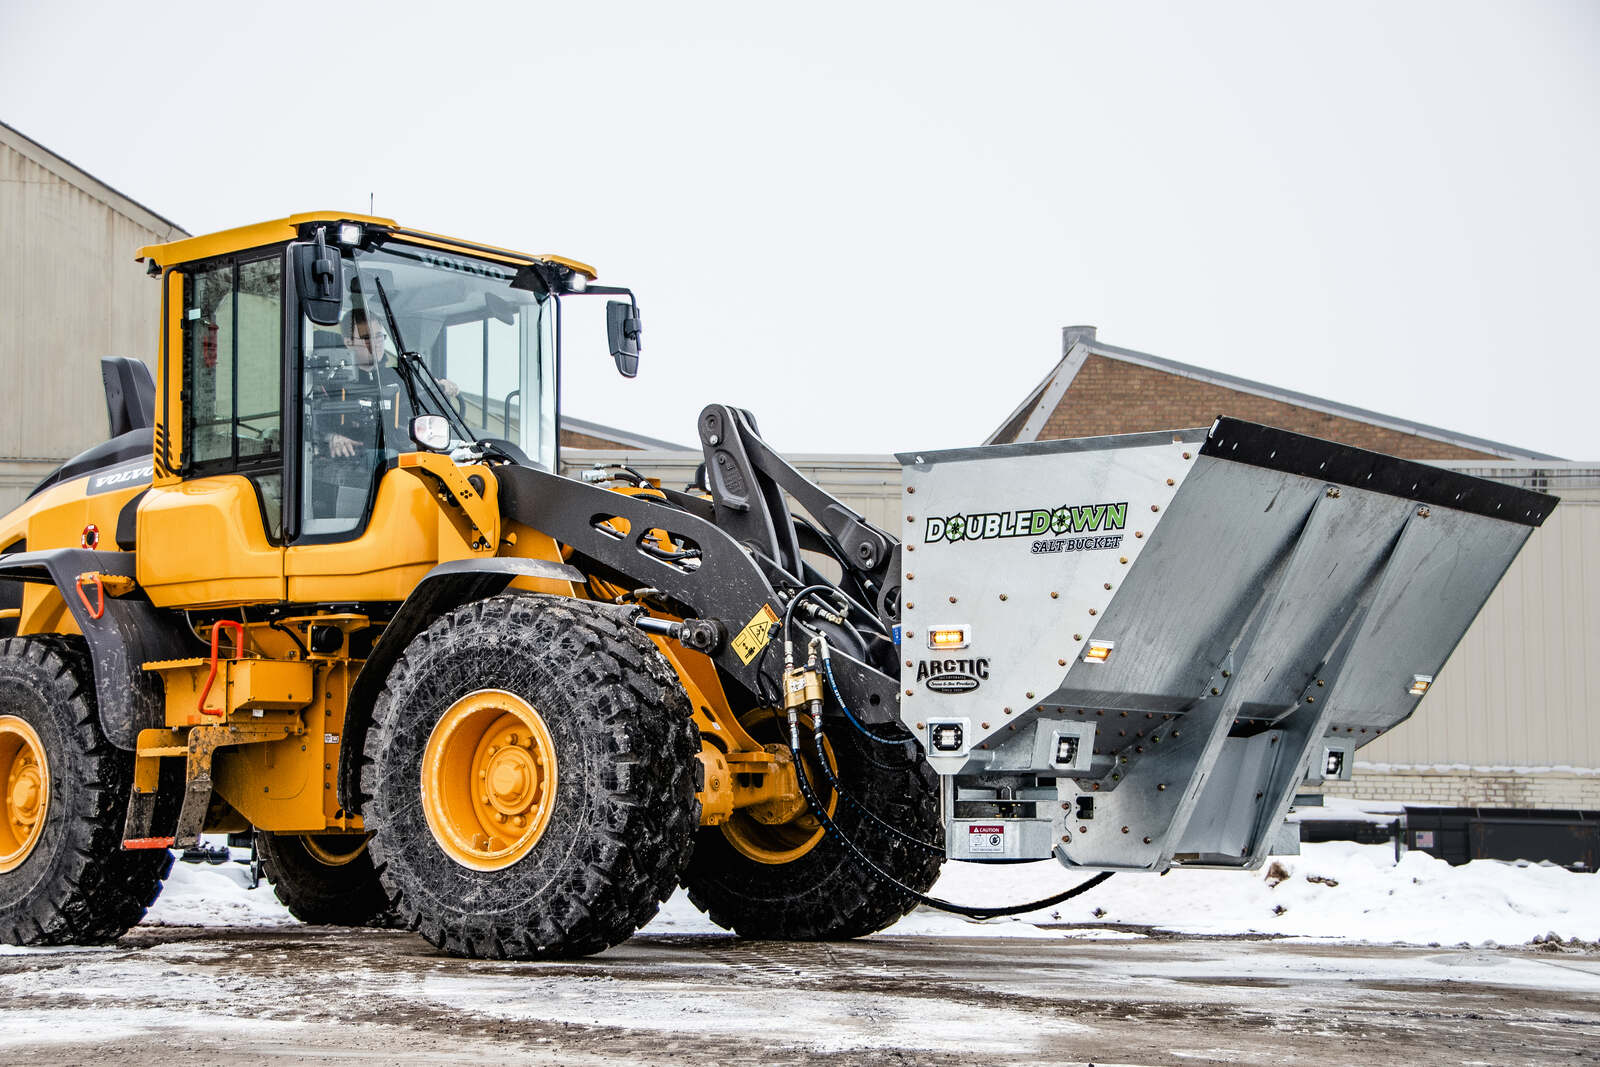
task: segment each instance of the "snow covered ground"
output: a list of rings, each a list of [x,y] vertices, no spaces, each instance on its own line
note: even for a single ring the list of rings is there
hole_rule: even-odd
[[[1331,842],[1305,845],[1301,856],[1277,858],[1259,872],[1175,870],[1165,875],[1123,874],[1064,904],[1014,918],[975,922],[922,907],[880,935],[1136,938],[1148,927],[1207,935],[1268,934],[1306,938],[1449,946],[1517,945],[1552,934],[1564,940],[1600,941],[1600,874],[1570,872],[1557,867],[1477,861],[1455,868],[1422,852],[1407,852],[1397,863],[1392,846]],[[158,925],[263,926],[295,924],[266,886],[248,890],[245,868],[236,864],[217,867],[178,863],[145,923]],[[1051,861],[1006,866],[949,863],[932,894],[954,902],[987,905],[1018,903],[1051,895],[1083,878]],[[720,933],[679,890],[644,932],[670,934]]]
[[[1600,875],[1481,860],[1456,869],[1419,852],[1396,859],[1391,846],[1315,843],[1254,873],[1175,870],[1164,876],[1121,874],[1068,903],[1026,916],[978,923],[922,907],[876,937],[832,944],[745,942],[719,931],[678,892],[640,936],[589,960],[515,964],[448,958],[404,931],[299,928],[266,886],[251,891],[244,865],[178,865],[144,925],[113,946],[83,949],[0,949],[0,1063],[104,1062],[153,1067],[240,1061],[589,1064],[762,1062],[770,1067],[808,1067],[814,1063],[893,1064],[1232,1063],[1363,1063],[1386,1067],[1441,1063],[1571,1063],[1591,1055],[1600,1017]],[[957,902],[993,905],[1047,897],[1084,877],[1047,862],[1004,867],[949,863],[934,893]],[[1514,948],[1550,934],[1582,943]],[[209,1005],[199,1016],[174,1016],[173,1003]]]

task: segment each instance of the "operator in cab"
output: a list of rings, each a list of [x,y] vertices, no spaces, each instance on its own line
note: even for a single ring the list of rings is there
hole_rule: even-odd
[[[325,462],[314,466],[313,512],[316,517],[357,516],[364,507],[377,469],[388,457],[410,448],[409,428],[414,414],[410,396],[400,373],[385,360],[387,333],[380,319],[359,306],[346,311],[340,323],[345,357],[326,369],[312,390],[313,439]],[[437,383],[447,397],[454,397],[459,389],[445,378]]]
[[[363,308],[353,308],[344,314],[340,330],[351,362],[337,370],[319,387],[326,403],[319,405],[323,415],[322,429],[329,456],[336,459],[355,457],[362,448],[393,447],[404,438],[412,416],[409,399],[397,372],[384,364],[383,356],[387,335],[382,325],[369,317]]]

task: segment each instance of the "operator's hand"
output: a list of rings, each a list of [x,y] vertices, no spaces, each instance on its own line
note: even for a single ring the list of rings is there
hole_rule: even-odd
[[[331,433],[328,438],[328,444],[330,455],[336,458],[348,458],[356,455],[360,446],[356,440],[337,433]]]
[[[460,392],[459,386],[451,380],[447,379],[439,379],[439,385],[447,398],[454,399]]]

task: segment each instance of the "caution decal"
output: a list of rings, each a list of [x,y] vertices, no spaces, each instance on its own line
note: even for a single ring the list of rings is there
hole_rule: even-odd
[[[764,604],[760,610],[732,640],[732,647],[743,663],[747,665],[767,646],[771,638],[774,626],[778,624],[779,618],[771,606]]]

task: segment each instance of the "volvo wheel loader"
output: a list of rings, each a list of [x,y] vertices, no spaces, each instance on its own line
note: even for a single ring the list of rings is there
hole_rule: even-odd
[[[451,953],[509,959],[592,954],[629,937],[680,883],[715,922],[751,938],[842,939],[883,929],[924,899],[945,859],[998,864],[1049,857],[1083,871],[1162,871],[1172,866],[1257,867],[1273,846],[1298,785],[1348,774],[1354,750],[1407,717],[1553,498],[1225,417],[1201,430],[903,454],[902,520],[884,531],[802,477],[765,443],[750,412],[713,404],[698,416],[705,474],[681,492],[617,466],[563,478],[556,465],[562,308],[603,296],[611,351],[625,377],[636,373],[641,326],[634,298],[578,261],[465,242],[366,216],[318,212],[142,249],[162,306],[155,375],[134,359],[103,361],[111,438],[61,466],[0,524],[0,939],[13,944],[97,943],[120,937],[159,893],[171,852],[207,833],[254,831],[266,873],[292,912],[310,923],[401,923]]]

